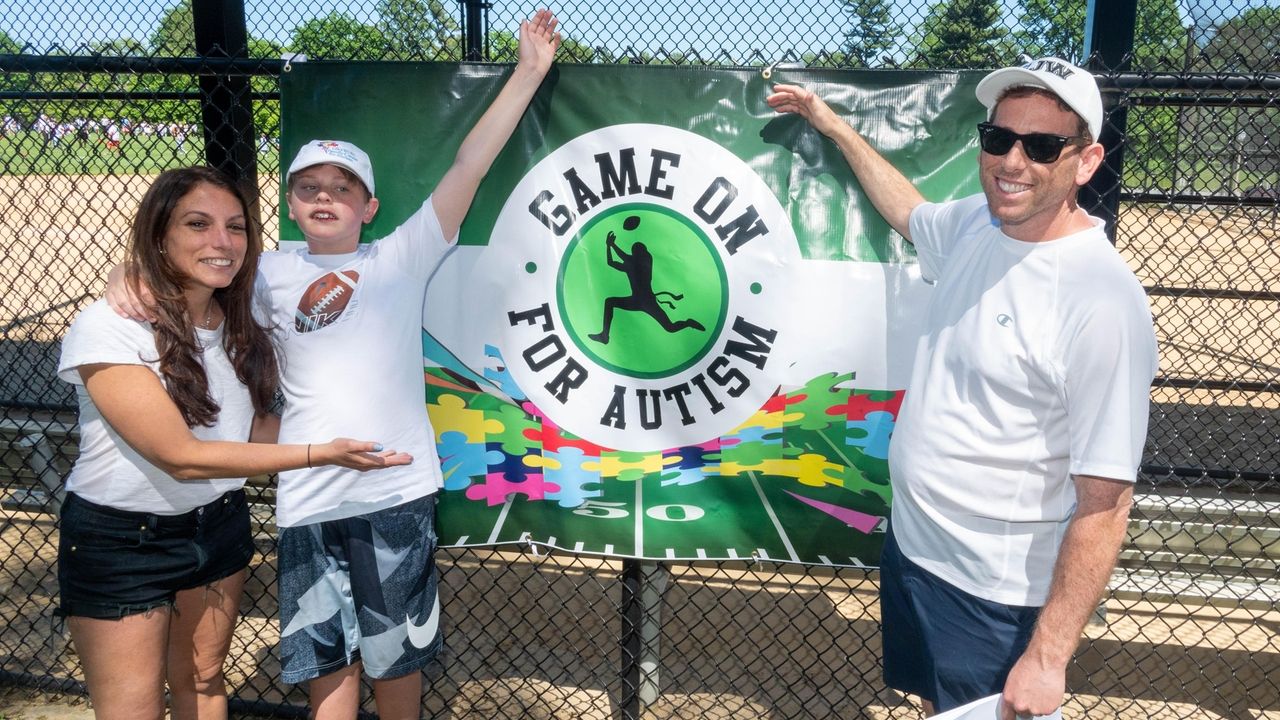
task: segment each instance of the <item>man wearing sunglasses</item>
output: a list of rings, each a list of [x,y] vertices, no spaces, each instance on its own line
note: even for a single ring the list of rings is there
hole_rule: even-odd
[[[774,110],[799,114],[840,148],[867,196],[892,227],[915,245],[922,275],[934,288],[890,451],[894,503],[881,566],[881,610],[886,684],[924,699],[927,714],[1000,692],[1006,720],[1052,713],[1062,703],[1067,665],[1111,573],[1125,529],[1146,431],[1150,386],[1158,361],[1151,317],[1142,287],[1106,237],[1102,222],[1077,206],[1077,193],[1103,162],[1101,97],[1091,74],[1058,58],[1045,58],[988,74],[975,89],[989,116],[978,129],[981,195],[933,204],[820,99],[804,88],[779,84],[767,100]]]

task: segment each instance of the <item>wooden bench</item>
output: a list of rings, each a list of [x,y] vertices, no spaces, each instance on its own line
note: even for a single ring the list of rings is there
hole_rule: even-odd
[[[14,481],[9,483],[9,489],[0,500],[0,505],[7,509],[57,513],[63,497],[62,480],[74,462],[78,452],[79,431],[76,424],[56,419],[42,419],[30,418],[19,420],[6,417],[0,420],[0,470]]]

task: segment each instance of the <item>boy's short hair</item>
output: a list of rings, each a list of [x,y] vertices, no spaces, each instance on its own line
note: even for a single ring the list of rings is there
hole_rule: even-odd
[[[329,140],[313,140],[302,146],[288,168],[286,180],[287,188],[291,190],[295,173],[310,167],[323,164],[336,166],[360,181],[371,198],[374,194],[375,187],[371,162],[368,155],[356,145],[345,141]]]

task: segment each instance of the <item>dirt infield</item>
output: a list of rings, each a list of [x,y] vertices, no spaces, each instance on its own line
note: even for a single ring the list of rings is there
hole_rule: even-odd
[[[0,298],[0,326],[7,329],[6,340],[49,339],[38,331],[42,324],[31,320],[43,319],[45,323],[68,320],[85,303],[99,296],[104,286],[105,271],[122,258],[133,213],[153,178],[133,175],[111,176],[24,176],[0,175],[0,235],[4,240],[4,254],[0,258],[0,283],[9,291]],[[279,232],[279,221],[270,211],[262,218],[265,241],[272,247]],[[260,191],[273,211],[279,189],[278,178],[263,178]]]

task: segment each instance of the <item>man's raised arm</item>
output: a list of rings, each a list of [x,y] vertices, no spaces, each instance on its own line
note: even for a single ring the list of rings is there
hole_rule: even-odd
[[[892,228],[909,240],[909,212],[926,200],[908,179],[875,150],[847,123],[835,114],[826,103],[813,92],[798,86],[780,84],[774,86],[774,93],[766,98],[766,103],[777,112],[797,114],[806,119],[812,127],[835,142],[853,171],[868,198]]]

